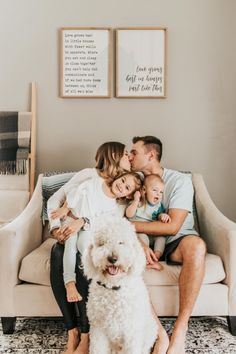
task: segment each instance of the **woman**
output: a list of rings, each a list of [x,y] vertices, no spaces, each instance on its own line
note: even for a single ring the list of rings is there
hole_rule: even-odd
[[[51,231],[52,235],[59,241],[53,246],[51,254],[51,271],[50,276],[53,293],[61,310],[68,333],[67,349],[63,354],[88,354],[89,338],[89,325],[86,313],[86,304],[88,292],[88,283],[80,267],[80,256],[79,252],[77,253],[76,280],[76,284],[78,291],[82,297],[82,301],[77,302],[80,318],[80,323],[77,322],[77,314],[76,307],[74,303],[67,302],[66,293],[63,278],[63,258],[64,248],[63,241],[69,237],[59,233],[59,224],[50,219]],[[77,173],[66,185],[67,191],[70,186],[77,185],[97,175],[103,177],[104,179],[111,180],[120,173],[130,170],[129,155],[124,144],[117,142],[108,142],[103,144],[98,148],[95,159],[96,163],[95,168],[91,168],[85,169]],[[48,213],[56,209],[64,203],[66,194],[63,187],[51,197],[48,202]],[[158,319],[157,319],[159,327],[159,348],[161,343],[161,338],[168,338]],[[166,353],[158,349],[157,354]],[[85,223],[86,219],[80,222]],[[80,327],[80,333],[78,329]]]

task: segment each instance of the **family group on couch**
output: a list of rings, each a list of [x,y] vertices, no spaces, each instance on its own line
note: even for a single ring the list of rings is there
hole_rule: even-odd
[[[98,218],[107,213],[127,215],[134,225],[138,236],[146,256],[147,268],[153,268],[160,272],[162,268],[160,261],[164,260],[168,265],[182,264],[179,280],[179,312],[170,339],[158,318],[153,312],[158,325],[158,338],[153,349],[152,354],[184,354],[188,323],[204,277],[206,247],[204,242],[194,228],[194,223],[192,207],[193,203],[193,188],[191,179],[182,173],[161,167],[162,142],[154,136],[133,137],[133,145],[129,154],[124,144],[117,142],[108,142],[103,144],[98,148],[95,158],[96,164],[94,168],[87,168],[75,174],[73,178],[57,191],[48,201],[48,212],[51,233],[58,242],[52,247],[50,278],[53,291],[56,300],[62,313],[68,333],[68,339],[65,354],[89,354],[89,323],[86,311],[89,281],[84,275],[81,265],[81,256],[88,245],[91,237],[90,226],[92,220]],[[77,302],[80,314],[78,323],[74,302]]]

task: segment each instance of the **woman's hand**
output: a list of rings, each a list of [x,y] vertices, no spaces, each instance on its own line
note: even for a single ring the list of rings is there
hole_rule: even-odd
[[[51,233],[54,238],[60,243],[63,244],[64,242],[68,237],[66,237],[62,234],[61,233],[59,228],[56,228],[52,230]]]
[[[70,235],[77,233],[83,227],[85,222],[84,222],[83,218],[79,218],[81,219],[74,220],[68,224],[67,225],[63,225],[60,229],[60,230],[61,235],[63,235],[64,239],[68,239]]]

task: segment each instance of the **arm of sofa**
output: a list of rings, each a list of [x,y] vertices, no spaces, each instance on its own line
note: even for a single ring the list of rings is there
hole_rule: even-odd
[[[199,174],[193,174],[193,183],[195,191],[195,198],[200,231],[201,235],[206,242],[208,251],[209,252],[220,256],[223,262],[226,274],[226,277],[224,283],[229,286],[230,307],[231,307],[230,313],[236,315],[236,241],[236,223],[231,221],[220,212],[211,199],[204,182],[203,177]]]
[[[13,221],[0,229],[0,286],[1,290],[0,295],[0,305],[1,309],[4,309],[4,304],[8,305],[11,300],[11,295],[13,287],[19,283],[18,275],[21,262],[23,257],[39,246],[42,241],[42,223],[41,219],[42,203],[42,192],[41,188],[42,182],[42,175],[40,175],[33,195],[30,201],[22,213]]]

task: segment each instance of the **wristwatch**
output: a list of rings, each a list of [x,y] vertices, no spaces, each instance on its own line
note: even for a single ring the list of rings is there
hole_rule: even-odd
[[[83,221],[84,219],[84,224],[82,229],[85,231],[89,230],[90,228],[90,220],[86,217],[82,217]]]

